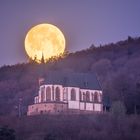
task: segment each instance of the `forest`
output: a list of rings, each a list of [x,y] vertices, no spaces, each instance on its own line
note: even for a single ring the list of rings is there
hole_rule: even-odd
[[[140,138],[139,129],[140,131],[140,125],[139,116],[135,115],[131,115],[127,116],[123,115],[119,116],[116,116],[112,114],[106,114],[98,115],[100,114],[96,114],[92,115],[72,115],[68,116],[62,115],[55,116],[51,115],[44,115],[40,116],[26,117],[24,116],[20,118],[5,116],[4,118],[0,116],[0,124],[2,125],[0,128],[0,140],[139,140]]]
[[[27,63],[18,64],[12,65],[5,65],[0,68],[0,136],[1,134],[1,129],[9,132],[9,128],[3,125],[7,125],[15,130],[15,136],[17,133],[18,140],[45,140],[62,139],[69,140],[73,139],[80,140],[84,139],[85,140],[95,139],[99,140],[106,139],[125,139],[131,140],[140,139],[140,134],[138,133],[140,130],[139,116],[140,112],[140,52],[140,37],[135,38],[129,37],[125,40],[119,42],[96,46],[93,43],[88,49],[72,53],[67,52],[64,56],[56,58],[52,58],[45,63],[38,64],[31,60]],[[68,117],[69,116],[58,116],[60,117],[50,116],[26,117],[27,107],[28,105],[33,103],[33,98],[38,91],[39,86],[38,83],[38,79],[46,75],[48,70],[70,71],[78,72],[91,73],[95,73],[102,87],[103,93],[103,97],[104,113],[101,115],[95,114],[86,116],[80,115]],[[19,104],[21,107],[21,118],[18,118],[19,112]],[[38,127],[32,127],[36,125]]]

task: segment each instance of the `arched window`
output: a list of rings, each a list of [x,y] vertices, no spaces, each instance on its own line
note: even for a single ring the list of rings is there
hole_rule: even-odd
[[[72,89],[71,92],[71,100],[75,101],[76,99],[76,93],[75,89]]]
[[[94,94],[94,102],[98,102],[98,93],[96,91]]]
[[[44,93],[44,87],[41,87],[41,102],[44,102],[45,100],[45,93],[44,95],[45,91]]]
[[[94,102],[94,95],[95,94],[91,93],[92,98],[92,102]]]
[[[80,101],[82,101],[82,92],[80,90],[79,98],[80,96]]]
[[[38,98],[38,97],[37,95],[34,99],[34,103],[36,104],[39,103]]]
[[[83,101],[86,101],[86,95],[84,91],[83,94]]]
[[[89,102],[90,100],[90,92],[88,90],[86,93],[86,101]]]
[[[55,97],[56,101],[60,101],[60,88],[58,87],[56,87],[55,92]]]
[[[51,100],[51,89],[52,88],[48,87],[46,89],[46,100],[49,101]]]

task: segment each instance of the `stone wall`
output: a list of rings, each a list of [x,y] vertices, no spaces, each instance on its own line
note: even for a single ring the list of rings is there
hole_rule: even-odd
[[[28,110],[27,114],[28,116],[32,115],[47,114],[56,114],[65,113],[67,111],[67,107],[68,108],[66,103],[62,103],[61,101],[61,103],[51,102],[49,103],[42,103],[30,105],[28,106]]]

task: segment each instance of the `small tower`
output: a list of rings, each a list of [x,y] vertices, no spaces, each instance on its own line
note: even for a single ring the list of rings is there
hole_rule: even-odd
[[[42,53],[42,57],[40,61],[41,65],[40,63],[39,70],[39,74],[40,76],[38,77],[44,77],[46,72],[45,67],[45,61],[43,51]]]
[[[41,64],[44,64],[45,62],[43,52],[42,53]]]

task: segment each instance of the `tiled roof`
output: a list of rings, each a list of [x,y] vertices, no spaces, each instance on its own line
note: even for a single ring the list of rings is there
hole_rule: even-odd
[[[80,87],[82,89],[102,90],[101,89],[100,85],[95,74],[91,73],[76,73],[72,72],[56,71],[49,71],[48,70],[47,75],[45,78],[45,84],[56,84],[63,85],[65,87]]]

